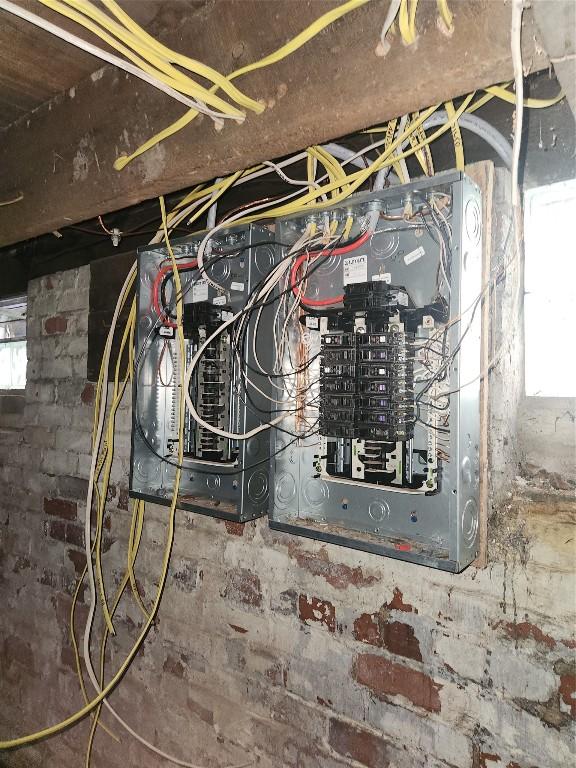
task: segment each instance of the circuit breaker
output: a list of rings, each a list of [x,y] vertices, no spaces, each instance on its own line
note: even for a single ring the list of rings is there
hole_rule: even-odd
[[[268,229],[256,225],[223,230],[210,240],[203,259],[204,270],[198,270],[196,256],[204,234],[172,242],[182,287],[185,359],[181,361],[175,330],[175,286],[170,255],[164,246],[147,246],[138,252],[137,328],[135,343],[135,373],[133,387],[133,427],[130,484],[131,496],[168,505],[173,495],[179,440],[183,440],[183,461],[178,500],[178,507],[231,520],[246,521],[267,513],[269,487],[269,446],[267,437],[255,436],[245,441],[219,435],[213,428],[231,435],[248,432],[270,418],[270,380],[259,372],[252,347],[235,339],[236,326],[226,328],[211,341],[214,332],[245,307],[252,290],[273,269],[277,256],[273,237]],[[205,347],[190,379],[189,393],[199,417],[197,420],[186,407],[183,434],[178,434],[180,365],[189,366],[197,350]],[[270,365],[272,307],[264,307],[259,319],[262,348],[257,360],[264,370]],[[256,317],[247,318],[247,338],[251,334]]]
[[[479,518],[479,457],[480,327],[482,223],[480,192],[464,174],[449,173],[375,193],[361,193],[334,208],[319,213],[289,217],[277,222],[278,239],[288,247],[314,232],[317,245],[308,247],[293,264],[292,279],[294,305],[286,308],[284,370],[282,401],[294,411],[283,423],[285,429],[302,437],[294,442],[278,431],[272,433],[272,491],[270,502],[270,526],[275,529],[456,572],[463,570],[477,555]]]

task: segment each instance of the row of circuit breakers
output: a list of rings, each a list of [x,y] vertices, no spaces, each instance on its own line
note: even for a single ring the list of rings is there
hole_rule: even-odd
[[[221,231],[211,239],[203,275],[193,266],[203,234],[173,242],[182,286],[185,357],[182,361],[174,329],[174,284],[170,257],[165,247],[149,246],[139,252],[138,305],[133,403],[133,427],[130,495],[160,504],[171,503],[180,438],[184,441],[178,508],[242,522],[268,514],[273,529],[458,572],[476,558],[478,547],[480,324],[482,215],[479,189],[462,173],[450,173],[406,185],[354,196],[339,208],[277,220],[273,230],[255,224]],[[282,259],[296,259],[289,251],[315,223],[317,231],[347,231],[345,247],[333,247],[308,258],[306,276],[292,292],[285,276],[257,312],[242,312]],[[189,380],[189,394],[200,420],[186,409],[183,435],[178,434],[181,367],[188,367],[201,346],[203,350]],[[276,426],[257,432],[259,426],[273,420]],[[238,312],[240,319],[215,332]],[[252,432],[253,436],[241,439],[225,436]]]

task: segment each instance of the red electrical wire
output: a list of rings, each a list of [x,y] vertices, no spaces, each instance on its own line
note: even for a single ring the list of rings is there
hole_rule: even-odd
[[[298,276],[298,272],[302,264],[306,261],[326,256],[337,256],[345,254],[355,250],[369,240],[372,235],[372,231],[367,231],[352,243],[332,250],[328,249],[316,252],[304,253],[298,257],[291,268],[290,279],[292,290],[295,296],[298,296],[298,287],[297,282]],[[313,307],[319,307],[341,303],[344,298],[343,293],[342,295],[325,299],[306,299],[304,294],[300,297],[300,301],[303,305]]]
[[[175,328],[176,324],[170,321],[166,316],[163,310],[160,306],[159,295],[159,290],[162,279],[168,273],[173,271],[172,265],[168,265],[158,270],[152,286],[152,306],[160,319],[165,326]],[[179,270],[195,268],[197,265],[197,260],[178,264],[178,268]]]

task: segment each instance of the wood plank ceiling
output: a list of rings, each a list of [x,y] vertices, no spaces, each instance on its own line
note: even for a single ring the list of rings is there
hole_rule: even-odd
[[[30,24],[10,14],[0,11],[0,129],[5,128],[60,93],[67,91],[100,66],[94,57]],[[185,0],[136,0],[128,3],[129,12],[137,22],[152,32],[160,27],[171,12],[185,10],[203,4],[203,0],[192,2]],[[96,41],[90,33],[34,0],[13,0],[15,4],[27,9],[91,42]]]

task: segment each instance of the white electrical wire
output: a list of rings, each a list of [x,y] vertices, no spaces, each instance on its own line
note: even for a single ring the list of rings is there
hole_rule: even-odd
[[[511,49],[514,72],[515,90],[515,97],[516,101],[515,108],[514,135],[512,152],[511,179],[512,207],[517,212],[520,204],[519,183],[519,166],[522,135],[524,106],[523,101],[524,86],[521,41],[523,8],[523,0],[513,0],[512,7],[511,30]]]
[[[256,295],[247,303],[245,307],[223,323],[200,345],[190,363],[185,375],[185,399],[190,414],[199,424],[215,434],[228,439],[247,439],[275,425],[288,416],[286,412],[267,423],[262,424],[245,433],[232,433],[218,428],[206,422],[198,413],[192,401],[189,391],[192,374],[202,355],[207,346],[219,335],[223,332],[256,303],[259,299],[266,300],[285,272],[291,268],[291,262],[288,258],[278,264],[271,272],[264,285]]]
[[[119,296],[112,319],[105,346],[103,357],[102,392],[93,449],[88,488],[85,515],[85,550],[90,596],[90,605],[86,622],[83,641],[84,659],[88,675],[95,690],[99,694],[102,689],[96,676],[91,658],[90,639],[97,602],[91,539],[91,512],[94,492],[95,476],[103,430],[108,394],[108,372],[113,339],[121,305],[121,298],[136,272],[136,263],[129,271]],[[145,747],[164,759],[184,768],[203,768],[197,765],[173,756],[155,746],[138,733],[113,709],[108,700],[104,699],[103,704],[116,720],[128,733]],[[150,243],[161,241],[162,235],[160,231]],[[253,762],[238,764],[232,768],[244,768]]]
[[[238,119],[238,117],[212,110],[203,103],[190,98],[182,94],[133,64],[92,44],[35,14],[7,0],[0,0],[0,8],[48,32],[96,57],[121,69],[139,78],[185,105],[211,118],[217,127],[223,127],[223,119]]]
[[[390,43],[386,40],[386,36],[394,21],[399,11],[401,4],[401,0],[390,0],[390,5],[381,30],[379,42],[376,49],[376,55],[384,57],[390,49]]]

